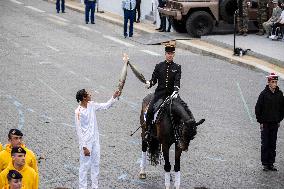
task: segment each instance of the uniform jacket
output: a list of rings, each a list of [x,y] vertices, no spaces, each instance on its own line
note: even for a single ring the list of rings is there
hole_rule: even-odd
[[[27,165],[25,165],[22,170],[17,170],[23,176],[22,181],[22,186],[23,186],[28,189],[38,189],[38,182],[39,184],[38,178],[38,174],[34,171],[35,170]],[[7,168],[3,170],[0,174],[0,188],[2,188],[6,185],[8,185],[8,183],[7,174],[8,174],[10,170],[16,170],[11,162],[10,162]]]
[[[10,189],[10,186],[9,185],[5,185],[2,189]],[[28,189],[26,187],[22,186],[21,189]]]
[[[276,22],[279,18],[281,16],[282,10],[278,5],[276,8],[273,8],[272,17],[271,15],[270,21],[272,22]]]
[[[158,81],[158,85],[155,91],[155,95],[162,96],[168,96],[174,92],[174,91],[178,91],[180,87],[181,71],[181,67],[180,65],[173,62],[169,63],[168,64],[165,60],[156,65],[154,71],[152,75],[152,79],[150,81],[150,87],[154,86]]]
[[[98,103],[91,101],[87,104],[87,108],[85,108],[79,105],[77,109],[75,111],[75,121],[77,133],[79,141],[80,152],[81,151],[83,147],[87,147],[90,152],[93,148],[93,145],[96,145],[94,149],[99,150],[99,132],[98,128],[96,115],[96,111],[102,110],[110,108],[112,104],[117,101],[113,98],[111,98],[108,102],[104,103]]]
[[[267,123],[279,123],[281,122],[283,118],[284,108],[284,103],[283,94],[281,90],[277,87],[274,93],[270,90],[268,84],[265,89],[261,92],[259,96],[255,107],[255,111],[257,122],[262,123],[260,124]]]
[[[3,149],[3,147],[1,143],[0,144],[0,153]]]
[[[4,150],[0,152],[0,172],[4,170],[12,160],[11,153],[11,145],[9,144],[7,144]],[[35,154],[24,145],[22,145],[22,148],[24,148],[26,152],[26,164],[32,168],[38,173],[38,169],[37,162]]]

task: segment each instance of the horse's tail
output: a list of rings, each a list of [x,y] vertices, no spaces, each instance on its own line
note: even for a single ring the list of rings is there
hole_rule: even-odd
[[[148,147],[148,154],[150,161],[151,165],[157,166],[160,162],[161,152],[161,148],[159,140],[155,137],[152,136],[149,142]]]

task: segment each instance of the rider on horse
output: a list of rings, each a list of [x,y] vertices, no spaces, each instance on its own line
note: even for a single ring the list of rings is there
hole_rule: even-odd
[[[165,100],[169,95],[173,98],[178,99],[183,105],[186,111],[190,116],[191,120],[183,120],[187,122],[195,123],[195,120],[191,112],[188,108],[185,102],[179,97],[178,92],[180,88],[181,70],[181,66],[173,62],[173,59],[175,55],[175,45],[171,44],[166,44],[165,49],[165,56],[166,60],[156,65],[152,76],[151,80],[146,82],[146,88],[150,88],[158,82],[158,85],[155,91],[154,96],[150,103],[147,111],[146,120],[146,124],[148,128],[148,134],[151,134],[153,125],[154,111],[154,106],[156,102],[160,99]],[[180,145],[183,150],[184,147],[182,139]]]

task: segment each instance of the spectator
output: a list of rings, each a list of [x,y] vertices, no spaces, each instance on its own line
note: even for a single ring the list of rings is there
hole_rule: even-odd
[[[12,129],[9,131],[8,138],[8,142],[9,142],[6,146],[4,150],[0,152],[0,172],[4,170],[8,165],[11,160],[12,160],[11,156],[11,152],[12,148],[17,147],[22,147],[26,152],[26,156],[25,160],[28,166],[29,166],[35,170],[35,172],[38,172],[38,168],[37,164],[36,157],[33,152],[26,147],[23,142],[23,134],[20,130],[16,129]]]
[[[273,0],[272,3],[273,1],[273,6],[274,6],[271,18],[266,22],[263,23],[263,27],[267,35],[267,39],[271,34],[271,32],[273,23],[275,23],[279,18],[281,14],[282,10],[279,6],[278,1],[279,0]]]
[[[159,12],[160,22],[160,27],[155,30],[158,30],[162,32],[165,32],[166,30],[166,17],[164,16]],[[164,8],[166,4],[166,1],[164,0],[158,0],[158,7],[160,8]]]
[[[276,31],[276,28],[279,27],[281,27],[279,28],[283,27],[284,23],[284,10],[282,10],[281,16],[279,18],[272,26],[272,35],[270,36],[272,40],[273,39],[278,39],[278,35]],[[283,33],[282,33],[282,37],[284,40]],[[284,32],[282,31],[281,31],[280,32]]]
[[[56,9],[58,14],[60,11],[60,1],[61,1],[61,9],[62,13],[65,13],[65,0],[61,0],[56,0]]]
[[[129,30],[129,37],[133,37],[133,26],[135,14],[136,0],[122,0],[122,8],[124,12],[124,37],[126,38],[128,36],[127,32],[128,20],[130,21]]]
[[[95,24],[95,12],[96,0],[84,0],[85,6],[85,21],[87,25],[89,22],[89,17],[91,20],[91,24]],[[89,16],[90,11],[91,13]]]
[[[141,6],[140,8],[141,4],[141,0],[136,0],[135,14],[135,22],[138,23],[140,22],[141,14]],[[138,17],[136,17],[137,15],[136,14],[138,14]]]
[[[280,123],[283,119],[284,109],[284,103],[283,94],[277,85],[278,80],[278,76],[272,72],[267,78],[268,79],[268,83],[265,88],[260,94],[257,101],[255,108],[255,113],[257,121],[260,125],[261,137],[261,160],[263,167],[263,171],[278,171],[274,165],[276,154],[276,148],[277,134]]]

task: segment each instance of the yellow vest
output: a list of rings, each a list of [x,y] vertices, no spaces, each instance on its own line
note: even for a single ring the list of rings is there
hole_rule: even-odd
[[[39,182],[38,175],[34,170],[34,169],[26,165],[20,170],[15,169],[11,161],[8,165],[8,167],[0,173],[0,189],[9,184],[8,183],[7,174],[8,174],[10,170],[17,170],[23,176],[22,180],[22,184],[25,188],[32,189],[38,189],[38,184]]]
[[[4,150],[2,151],[0,151],[0,172],[4,170],[12,160],[11,153],[11,144],[7,144]],[[38,169],[36,157],[32,151],[25,147],[25,145],[22,145],[22,148],[24,148],[26,152],[26,164],[32,168],[38,173]]]
[[[3,149],[2,144],[0,142],[0,153]]]

